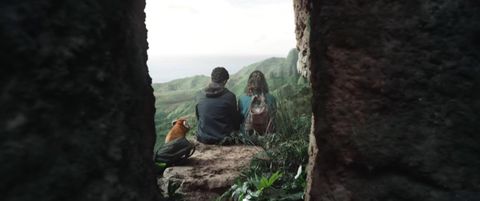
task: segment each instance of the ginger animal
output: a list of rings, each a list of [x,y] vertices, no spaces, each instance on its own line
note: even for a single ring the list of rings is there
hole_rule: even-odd
[[[189,131],[190,127],[187,122],[187,119],[181,118],[172,122],[172,126],[173,126],[166,136],[165,141],[165,143],[167,143],[174,140],[178,138],[185,137],[186,133]]]

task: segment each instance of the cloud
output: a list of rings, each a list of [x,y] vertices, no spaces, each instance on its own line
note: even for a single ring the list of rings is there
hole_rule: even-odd
[[[285,51],[295,46],[293,3],[289,0],[200,0],[161,0],[148,0],[146,10],[149,48],[149,55],[153,56],[158,55],[229,55],[274,54],[283,55]],[[275,42],[275,46],[270,45]]]
[[[252,7],[256,6],[274,4],[283,3],[287,2],[293,5],[292,0],[225,0],[229,3],[234,6],[245,7]]]
[[[154,82],[161,82],[173,79],[200,74],[208,74],[213,66],[224,65],[234,72],[245,65],[273,56],[285,56],[288,51],[295,46],[293,3],[291,0],[178,0],[147,0],[146,9],[146,23],[148,31],[149,57],[147,64]]]
[[[184,11],[188,12],[192,14],[199,14],[199,11],[196,9],[190,6],[184,5],[177,5],[171,4],[173,5],[169,5],[168,8],[173,10]]]

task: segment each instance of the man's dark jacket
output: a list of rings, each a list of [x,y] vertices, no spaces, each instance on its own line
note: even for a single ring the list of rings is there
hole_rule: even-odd
[[[225,137],[230,135],[234,131],[239,129],[239,113],[237,109],[237,103],[235,94],[234,94],[219,84],[213,82],[204,90],[197,94],[196,99],[196,116],[198,121],[197,124],[197,140],[203,143],[210,144],[220,143]]]

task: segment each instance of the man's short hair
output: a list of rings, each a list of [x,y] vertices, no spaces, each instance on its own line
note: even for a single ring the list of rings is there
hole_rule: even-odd
[[[223,67],[218,67],[214,68],[211,74],[211,80],[216,83],[221,83],[229,79],[229,74],[227,70]]]

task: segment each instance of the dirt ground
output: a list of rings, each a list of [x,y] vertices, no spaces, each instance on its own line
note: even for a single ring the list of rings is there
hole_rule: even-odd
[[[198,201],[211,200],[219,196],[233,184],[235,179],[240,175],[241,171],[249,166],[251,159],[259,152],[263,150],[259,147],[240,145],[223,146],[213,145],[206,145],[195,141],[196,147],[196,151],[191,157],[189,161],[182,165],[167,168],[164,173],[162,178],[159,178],[159,185],[166,191],[166,184],[168,180],[182,183],[180,191],[186,195],[184,197],[186,201],[193,200]]]

